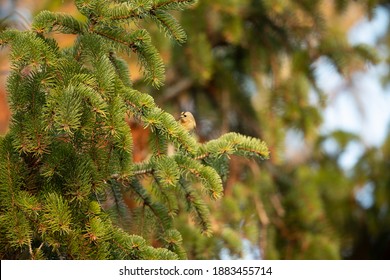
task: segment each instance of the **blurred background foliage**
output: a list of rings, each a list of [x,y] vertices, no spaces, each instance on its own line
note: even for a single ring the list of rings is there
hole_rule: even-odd
[[[319,63],[325,63],[347,80],[355,73],[365,71],[370,64],[389,63],[390,32],[377,40],[377,47],[360,44],[352,45],[348,40],[348,31],[363,17],[373,18],[379,7],[390,13],[390,1],[368,0],[345,1],[329,0],[200,0],[196,6],[177,15],[187,33],[188,41],[179,46],[163,36],[151,25],[146,25],[166,64],[166,85],[157,90],[145,83],[139,73],[139,64],[129,59],[131,75],[138,90],[151,93],[162,108],[176,116],[182,111],[192,111],[197,119],[197,133],[200,142],[213,139],[228,131],[233,131],[260,138],[266,141],[271,151],[271,159],[261,164],[237,158],[231,160],[229,177],[224,184],[224,198],[217,203],[210,203],[214,235],[210,237],[201,235],[185,214],[177,216],[176,223],[183,236],[183,243],[190,259],[251,258],[276,259],[390,259],[390,134],[380,146],[367,146],[360,136],[344,130],[322,132],[324,110],[329,106],[328,93],[318,84],[317,73]],[[32,15],[43,9],[71,12],[74,8],[72,1],[62,0],[52,1],[0,0],[0,30],[9,27],[27,29]],[[1,68],[0,111],[0,133],[6,132],[10,114],[7,109],[5,87],[8,65],[5,48],[0,53]],[[147,131],[130,124],[133,132],[135,160],[142,161],[148,154]],[[366,148],[354,166],[347,169],[340,164],[340,158],[350,143],[360,143]],[[373,202],[365,205],[357,197],[362,188],[372,190],[366,194]],[[64,47],[73,43],[73,36],[63,36],[60,43]],[[390,75],[388,70],[383,77],[383,87],[389,87]],[[387,50],[379,54],[378,48]]]

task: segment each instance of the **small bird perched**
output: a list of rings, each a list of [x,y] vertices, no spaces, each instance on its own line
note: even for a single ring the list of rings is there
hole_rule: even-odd
[[[196,122],[194,117],[191,112],[182,112],[180,117],[179,120],[180,124],[189,132],[190,132],[196,128]]]
[[[182,125],[184,129],[194,137],[197,137],[193,134],[191,134],[196,127],[196,122],[194,117],[191,112],[181,112],[181,114],[178,120],[177,121]],[[174,155],[176,153],[175,150],[174,145],[173,147],[172,143],[169,143],[167,150],[167,155],[170,156]]]

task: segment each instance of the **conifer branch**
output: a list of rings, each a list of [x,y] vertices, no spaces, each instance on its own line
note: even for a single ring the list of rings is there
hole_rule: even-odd
[[[237,133],[227,133],[219,138],[205,143],[200,147],[198,155],[194,158],[199,159],[204,159],[208,157],[215,157],[217,158],[223,155],[240,155],[246,157],[257,157],[261,159],[265,159],[269,158],[269,151],[265,143],[258,139],[246,136],[241,135]]]
[[[35,17],[31,31],[6,30],[0,34],[0,46],[11,45],[11,70],[7,84],[13,116],[13,122],[9,133],[0,140],[0,232],[7,237],[0,249],[1,255],[5,249],[17,257],[44,258],[92,258],[171,259],[186,258],[181,235],[174,227],[173,220],[184,205],[195,220],[203,233],[211,233],[210,212],[206,201],[218,199],[223,195],[222,177],[226,174],[228,156],[233,154],[264,159],[268,158],[268,149],[260,140],[231,133],[201,145],[178,122],[173,116],[157,106],[152,96],[133,89],[128,66],[118,55],[136,53],[146,79],[158,88],[164,81],[164,64],[148,32],[132,23],[145,18],[152,19],[169,36],[181,44],[187,37],[179,23],[168,11],[185,9],[197,1],[186,0],[145,0],[125,1],[75,0],[76,6],[86,18],[85,22],[66,14],[43,11]],[[149,144],[150,157],[144,163],[135,163],[133,159],[133,133],[125,119],[126,114],[139,121],[156,141]],[[142,218],[146,229],[152,229],[164,248],[152,248],[143,237],[124,232],[120,227],[130,227]],[[54,32],[77,35],[74,46],[64,49],[47,33]],[[136,198],[135,204],[123,196],[127,190]],[[167,151],[170,145],[174,146],[174,155]],[[369,51],[361,49],[362,56],[369,56]],[[141,180],[143,176],[150,176],[149,180]],[[107,198],[101,204],[99,197]],[[147,213],[142,217],[141,208]]]
[[[166,231],[162,238],[161,238],[165,243],[166,244],[166,248],[173,252],[175,252],[179,257],[181,260],[187,259],[187,255],[184,248],[183,247],[182,243],[183,239],[179,231],[172,229],[167,231]]]
[[[148,174],[149,173],[153,173],[153,169],[151,168],[147,168],[149,169],[144,169],[133,171],[133,174],[137,176],[142,175]]]
[[[184,193],[186,204],[187,202],[187,209],[195,216],[195,220],[200,227],[200,231],[204,234],[208,236],[212,234],[210,219],[210,214],[209,209],[205,203],[193,189],[182,179],[180,182],[181,189]]]
[[[84,32],[85,26],[80,22],[71,16],[63,13],[55,13],[48,11],[41,11],[35,18],[32,24],[32,29],[39,34],[48,33],[52,31],[58,31],[67,34],[81,34]]]
[[[174,17],[165,11],[156,11],[152,13],[151,14],[151,18],[164,30],[167,35],[175,40],[179,43],[183,43],[185,42],[187,38],[186,34],[180,25]]]
[[[151,1],[135,0],[137,1],[129,1],[120,3],[116,3],[103,13],[100,15],[113,21],[132,20],[145,17],[150,10],[152,9],[152,5]]]
[[[108,39],[114,43],[120,44],[119,48],[127,52],[131,51],[137,54],[140,63],[144,72],[146,80],[152,83],[156,88],[163,84],[165,70],[163,62],[155,47],[151,43],[151,38],[147,31],[142,29],[130,33],[126,30],[122,28],[114,26],[109,26],[101,24],[97,24],[90,30],[93,32],[103,37]]]
[[[135,179],[131,179],[132,180],[125,183],[123,180],[121,183],[128,187],[130,187],[141,199],[144,205],[146,205],[152,212],[158,220],[160,223],[162,229],[164,230],[168,229],[172,227],[172,221],[165,206],[159,203],[153,201],[152,197],[150,196],[144,188],[139,182],[139,181]]]
[[[185,9],[194,4],[197,3],[197,0],[157,0],[153,6],[154,9],[174,10],[181,10]]]
[[[175,155],[175,159],[179,167],[185,170],[196,177],[201,183],[204,191],[213,199],[219,199],[223,194],[222,180],[216,171],[212,168],[208,166],[203,165],[197,161],[190,158],[179,155]]]

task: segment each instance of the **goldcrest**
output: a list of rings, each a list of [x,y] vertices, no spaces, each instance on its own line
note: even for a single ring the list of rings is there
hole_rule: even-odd
[[[179,123],[189,132],[190,132],[196,128],[196,122],[194,117],[191,112],[182,112],[180,117],[179,119]]]

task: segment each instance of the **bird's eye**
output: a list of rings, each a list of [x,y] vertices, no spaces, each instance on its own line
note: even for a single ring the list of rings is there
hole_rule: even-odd
[[[183,116],[186,117],[185,113]]]

